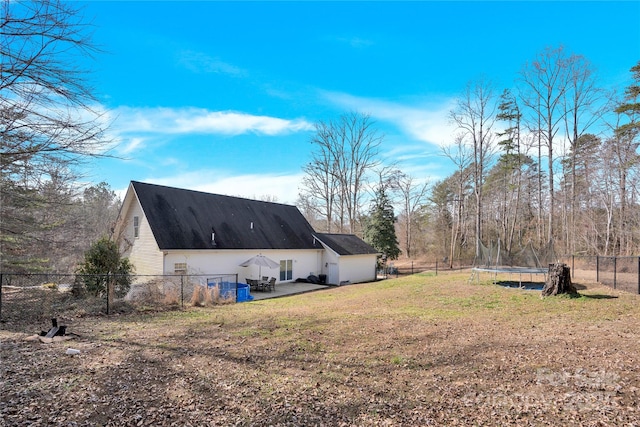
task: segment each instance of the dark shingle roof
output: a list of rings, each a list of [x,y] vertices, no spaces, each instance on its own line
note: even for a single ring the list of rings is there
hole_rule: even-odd
[[[175,188],[132,181],[132,184],[158,245],[161,250],[176,249],[319,249],[318,244],[314,246],[313,229],[295,206],[233,197]],[[212,232],[215,232],[215,247],[211,241]]]
[[[350,234],[339,234],[319,233],[315,233],[315,236],[323,243],[333,250],[339,255],[353,255],[376,254],[379,252],[357,236]]]

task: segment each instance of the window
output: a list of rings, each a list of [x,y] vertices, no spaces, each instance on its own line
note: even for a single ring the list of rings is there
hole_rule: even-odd
[[[280,263],[280,281],[291,280],[292,280],[292,260],[281,260]]]
[[[137,238],[139,237],[139,218],[138,216],[134,216],[133,219],[133,225],[134,237]]]
[[[187,272],[187,263],[174,263],[174,273],[177,274],[186,274]]]

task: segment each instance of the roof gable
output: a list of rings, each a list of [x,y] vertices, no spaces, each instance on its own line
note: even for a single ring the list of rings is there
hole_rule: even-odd
[[[378,254],[379,252],[371,246],[358,237],[352,234],[341,234],[319,233],[315,233],[315,237],[328,247],[339,255],[355,255]]]
[[[160,250],[177,249],[314,249],[313,229],[295,206],[220,195],[132,181],[131,185],[141,205]]]

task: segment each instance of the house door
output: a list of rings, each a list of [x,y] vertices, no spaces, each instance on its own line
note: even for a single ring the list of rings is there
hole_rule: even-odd
[[[336,263],[330,263],[328,264],[327,279],[327,283],[330,284],[339,285],[339,275],[338,264]]]

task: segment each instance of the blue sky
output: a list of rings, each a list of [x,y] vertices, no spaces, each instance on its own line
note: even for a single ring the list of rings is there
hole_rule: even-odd
[[[383,138],[382,158],[396,161],[404,171],[417,178],[433,181],[447,177],[453,165],[441,155],[440,145],[452,143],[454,132],[446,117],[467,83],[482,77],[490,79],[499,92],[514,85],[520,69],[546,47],[564,46],[568,51],[585,56],[597,70],[603,88],[623,88],[630,83],[629,69],[640,60],[640,2],[468,2],[456,1],[434,2],[139,2],[83,2],[83,14],[94,22],[94,41],[103,51],[88,65],[93,71],[92,78],[101,106],[113,122],[108,134],[118,143],[111,153],[121,158],[92,162],[88,178],[94,182],[104,181],[119,193],[135,180],[253,198],[271,196],[284,203],[295,203],[304,165],[309,161],[312,147],[309,141],[315,121],[336,119],[340,114],[355,111],[370,114]]]

